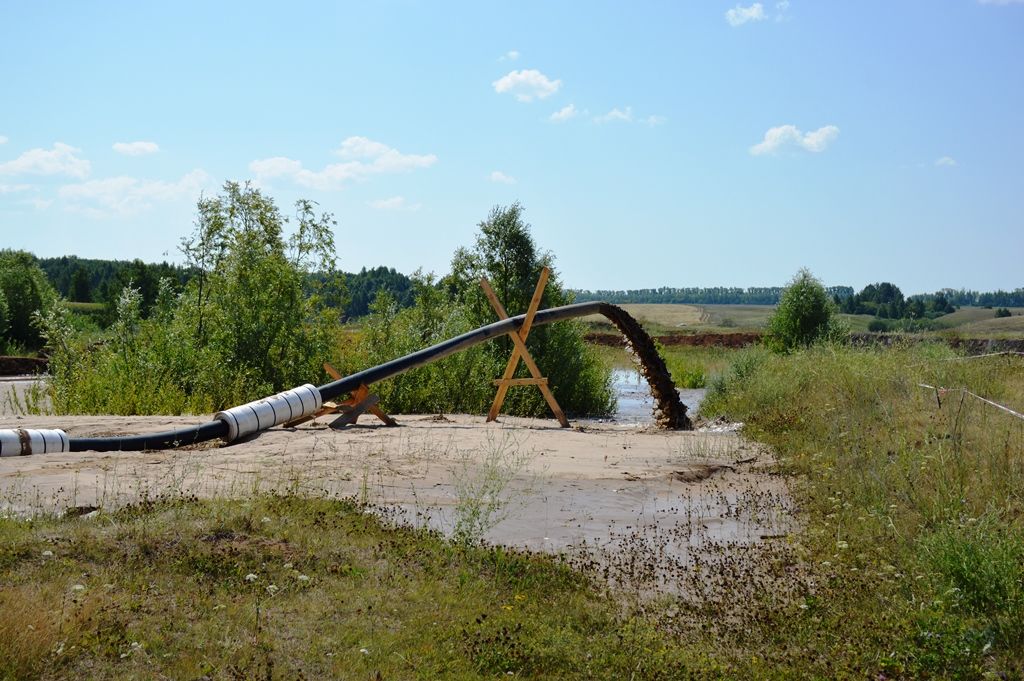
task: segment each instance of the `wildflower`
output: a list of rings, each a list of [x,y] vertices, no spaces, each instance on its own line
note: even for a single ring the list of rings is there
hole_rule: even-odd
[[[845,541],[838,541],[836,545],[838,549],[843,550],[849,548],[849,544]]]
[[[272,595],[273,595],[278,591],[278,587],[274,584],[270,584],[267,588],[267,591]]]
[[[360,647],[359,652],[364,655],[369,655],[369,650],[366,648],[361,648]]]
[[[253,582],[257,580],[259,576],[254,573],[249,573],[243,578],[248,582]]]
[[[508,604],[500,606],[505,610],[508,611],[514,610],[512,605],[506,605]]]
[[[304,574],[301,574],[297,576],[298,581],[307,582],[310,580],[310,577]]]
[[[79,592],[83,592],[86,588],[84,585],[80,584],[76,584],[72,586],[72,591]]]
[[[41,554],[43,558],[49,558],[54,556],[53,552],[49,550],[44,550]]]
[[[266,516],[264,516],[261,520],[262,523],[269,523],[271,522],[271,518]]]
[[[520,594],[515,594],[514,599],[514,600],[518,601],[522,601],[526,600],[527,596]]]
[[[293,565],[291,562],[288,562],[283,565],[284,570],[285,569],[292,569]]]

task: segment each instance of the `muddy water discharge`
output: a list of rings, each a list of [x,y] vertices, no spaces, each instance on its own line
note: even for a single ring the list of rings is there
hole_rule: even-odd
[[[610,423],[583,424],[567,430],[548,420],[509,418],[487,425],[481,416],[448,416],[400,416],[398,429],[366,425],[335,432],[316,422],[292,430],[272,429],[254,439],[227,446],[173,451],[42,455],[0,458],[0,505],[8,511],[62,510],[71,506],[113,508],[146,496],[192,494],[219,497],[247,497],[255,490],[285,490],[300,494],[351,496],[371,504],[406,510],[407,519],[452,532],[471,514],[491,503],[494,513],[475,526],[488,541],[567,555],[581,567],[602,571],[612,583],[637,590],[682,592],[699,586],[711,574],[724,574],[720,560],[783,536],[792,525],[792,511],[783,480],[770,474],[771,457],[734,433],[669,431]],[[73,417],[3,417],[2,427],[59,427],[80,436],[165,430],[197,421],[196,417]]]
[[[612,387],[617,397],[617,409],[611,420],[616,423],[626,425],[642,425],[647,426],[655,424],[655,401],[650,392],[649,385],[640,372],[634,369],[612,369]],[[677,389],[681,401],[686,407],[690,415],[696,414],[706,393],[706,389]],[[608,419],[601,419],[596,422],[603,422]]]

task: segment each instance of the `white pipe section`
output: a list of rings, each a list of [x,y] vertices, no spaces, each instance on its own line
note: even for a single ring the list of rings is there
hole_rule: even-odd
[[[0,456],[24,456],[34,454],[60,453],[70,451],[70,441],[65,431],[57,429],[0,429]]]
[[[319,390],[311,384],[304,385],[259,400],[218,412],[213,418],[227,423],[228,429],[227,441],[232,442],[239,438],[303,417],[311,415],[322,407],[322,398]]]

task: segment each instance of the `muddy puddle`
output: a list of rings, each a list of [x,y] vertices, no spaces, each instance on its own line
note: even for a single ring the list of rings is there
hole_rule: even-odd
[[[612,370],[612,386],[617,399],[617,411],[608,419],[581,420],[585,422],[614,423],[626,426],[648,426],[654,424],[653,411],[655,403],[647,383],[641,374],[634,369],[617,368]],[[706,393],[706,389],[678,389],[679,395],[691,418],[697,413]]]
[[[495,424],[473,415],[398,415],[398,428],[384,428],[370,421],[337,432],[316,421],[295,429],[271,429],[256,438],[232,445],[192,451],[77,453],[0,459],[0,512],[27,513],[85,506],[111,508],[135,501],[141,495],[247,496],[257,490],[282,489],[293,493],[353,497],[411,524],[429,526],[451,536],[462,530],[489,543],[561,555],[573,566],[599,574],[609,585],[636,592],[692,595],[735,569],[735,562],[765,547],[784,546],[797,516],[783,478],[774,474],[771,454],[732,431],[668,431],[654,428],[646,385],[636,372],[616,372],[620,411],[613,420],[574,422],[574,428],[562,429],[551,419],[500,418]],[[74,437],[100,433],[157,431],[197,422],[197,417],[27,416],[9,418],[20,427],[62,427]],[[704,391],[687,391],[682,396],[694,412]]]

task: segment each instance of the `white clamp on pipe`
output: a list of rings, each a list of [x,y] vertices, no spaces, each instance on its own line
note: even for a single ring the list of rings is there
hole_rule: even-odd
[[[0,456],[24,456],[34,454],[60,453],[70,451],[70,439],[63,430],[55,429],[0,429]]]
[[[228,427],[227,443],[237,439],[293,420],[314,414],[322,405],[322,398],[318,389],[310,383],[252,402],[216,413],[214,419],[224,421]]]

